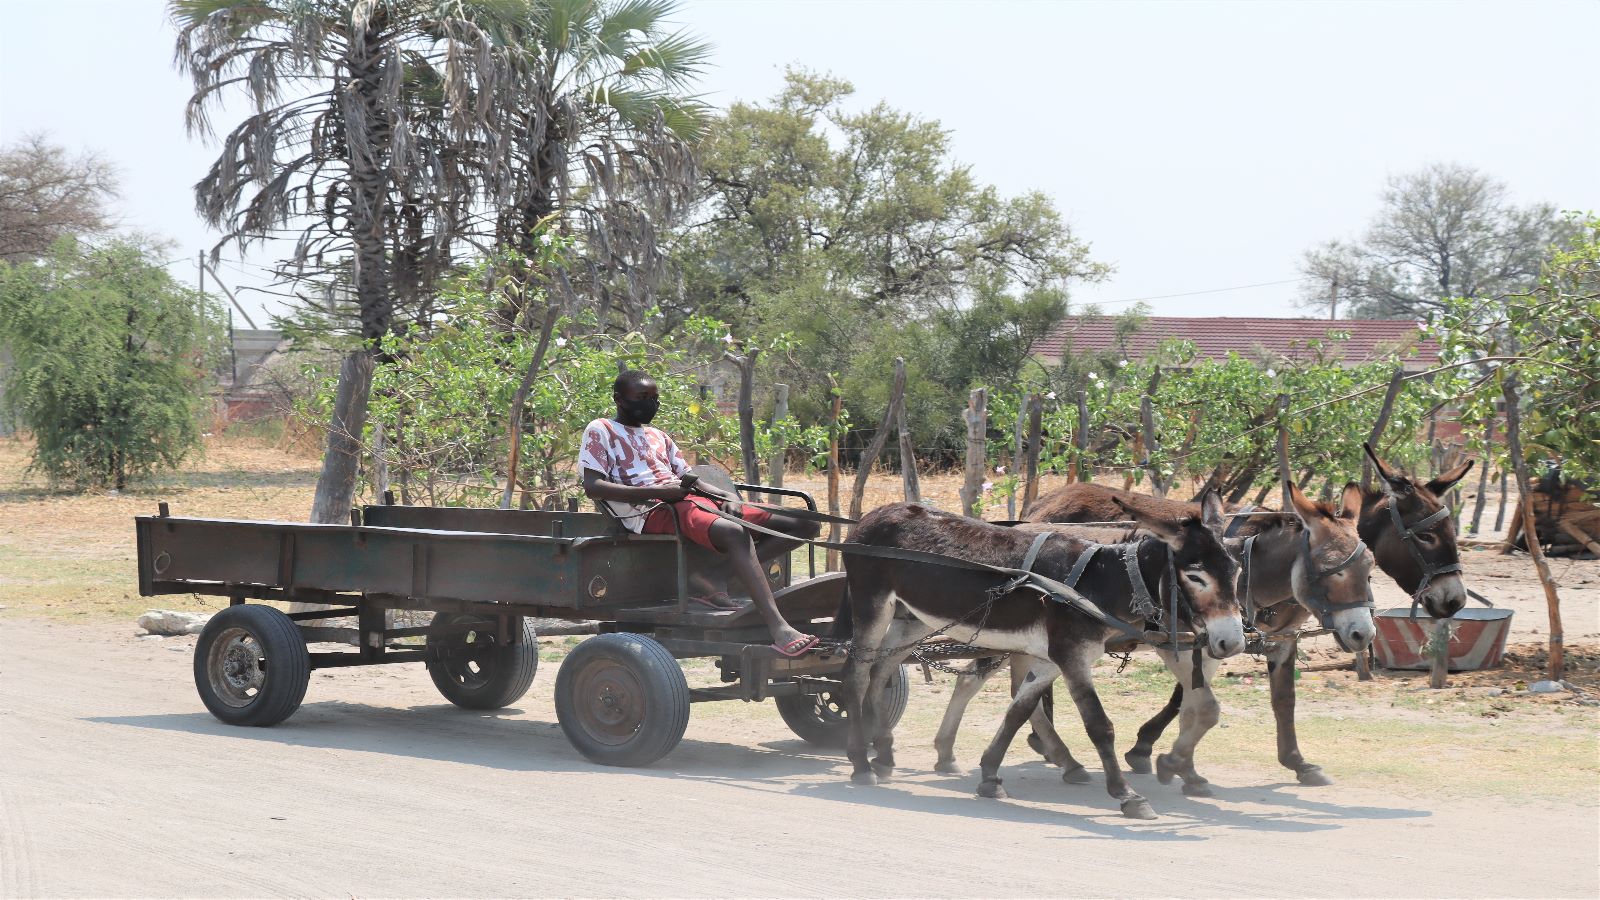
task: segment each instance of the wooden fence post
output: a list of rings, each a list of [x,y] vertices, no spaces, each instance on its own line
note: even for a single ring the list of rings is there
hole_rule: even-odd
[[[1376,450],[1391,414],[1393,405],[1404,382],[1404,366],[1396,366],[1392,376],[1382,405],[1378,417],[1370,434],[1367,443]],[[1371,489],[1373,470],[1371,460],[1364,453],[1363,457],[1361,483],[1363,490]]]
[[[833,395],[832,410],[832,418],[830,423],[827,479],[828,509],[829,515],[840,516],[839,479],[840,466],[838,425],[842,414],[842,394],[834,377],[829,375],[830,391]],[[825,569],[830,572],[840,570],[840,556],[839,551],[831,549],[827,551]],[[828,541],[837,543],[840,538],[840,523],[830,523]]]
[[[740,367],[740,382],[738,398],[738,409],[741,453],[745,482],[753,484],[760,484],[760,468],[755,449],[753,395],[754,368],[759,351],[751,348],[742,356],[727,352],[724,357]]]
[[[898,406],[896,423],[901,461],[900,460],[904,499],[906,503],[921,503],[919,475],[916,466],[916,458],[912,435],[908,425],[908,416],[902,390],[901,402]],[[904,363],[902,358],[897,358],[895,365],[895,377],[897,381],[904,382]]]
[[[780,441],[775,445],[770,463],[769,482],[773,487],[782,487],[786,468],[786,459],[787,445]],[[780,383],[774,385],[775,401],[772,424],[775,429],[788,415],[789,385]],[[772,497],[773,502],[778,502],[778,497]]]
[[[855,520],[861,517],[864,494],[871,470],[887,442],[889,431],[896,419],[902,401],[905,384],[904,362],[902,358],[896,358],[895,374],[887,407],[874,437],[859,461],[851,497],[848,517]]]
[[[1036,500],[1039,492],[1039,476],[1038,469],[1042,446],[1042,411],[1043,399],[1035,393],[1028,398],[1028,427],[1026,443],[1024,475],[1025,479],[1023,501],[1020,514],[1025,518]]]
[[[963,515],[979,517],[977,507],[982,495],[982,484],[985,479],[986,468],[987,394],[985,388],[971,390],[969,397],[969,405],[965,414],[967,429],[967,440],[964,484],[960,491],[960,499]]]
[[[1508,447],[1520,494],[1519,510],[1528,551],[1533,560],[1546,597],[1549,623],[1547,678],[1558,681],[1564,676],[1564,636],[1560,610],[1560,599],[1540,542],[1531,501],[1532,491],[1521,446],[1518,380],[1516,371],[1509,371],[1503,375],[1502,388],[1506,403]]]
[[[1450,620],[1438,620],[1435,625],[1428,645],[1430,670],[1429,685],[1431,689],[1441,689],[1447,686],[1449,652],[1448,648],[1450,633]]]
[[[1143,464],[1149,471],[1153,494],[1157,497],[1165,497],[1167,493],[1167,486],[1157,464],[1153,460],[1161,452],[1154,424],[1153,397],[1162,378],[1162,369],[1157,366],[1140,400],[1140,416],[1143,435]]]
[[[1077,481],[1092,481],[1093,473],[1089,470],[1086,458],[1089,436],[1089,416],[1086,390],[1078,390],[1076,398],[1078,417],[1077,427],[1074,443],[1079,452],[1073,466]]]
[[[1024,397],[1018,408],[1014,426],[1013,447],[1010,463],[1010,474],[1018,480],[1016,487],[1021,488],[1021,461],[1023,453],[1025,428],[1028,404],[1028,399]],[[1012,489],[1007,498],[1007,520],[1017,520],[1017,489]]]
[[[1276,402],[1278,410],[1277,447],[1278,477],[1281,489],[1281,510],[1288,511],[1293,510],[1289,486],[1292,480],[1292,474],[1288,460],[1288,434],[1286,417],[1288,412],[1289,399],[1287,394],[1280,394]]]

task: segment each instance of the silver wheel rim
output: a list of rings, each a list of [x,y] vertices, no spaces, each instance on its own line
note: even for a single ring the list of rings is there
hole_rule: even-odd
[[[212,643],[207,659],[207,671],[213,695],[229,707],[242,708],[251,705],[259,696],[266,679],[267,660],[255,635],[243,628],[235,627],[226,630]]]

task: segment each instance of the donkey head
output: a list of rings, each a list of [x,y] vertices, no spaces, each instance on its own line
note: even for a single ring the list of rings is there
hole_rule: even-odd
[[[1380,491],[1364,493],[1358,530],[1361,538],[1374,552],[1378,566],[1437,618],[1450,618],[1465,604],[1466,590],[1460,575],[1460,561],[1454,520],[1440,497],[1470,472],[1475,461],[1469,460],[1425,483],[1407,477],[1383,463],[1368,445],[1363,446],[1377,469]]]
[[[1223,659],[1244,649],[1244,635],[1240,608],[1235,595],[1237,565],[1223,544],[1224,512],[1220,498],[1209,490],[1201,500],[1201,515],[1173,519],[1145,509],[1136,502],[1113,496],[1113,501],[1146,532],[1165,543],[1170,548],[1178,587],[1196,614],[1195,626],[1205,632],[1210,656]]]
[[[1342,512],[1336,512],[1328,505],[1308,499],[1293,482],[1286,482],[1294,514],[1303,525],[1305,540],[1292,568],[1291,581],[1295,598],[1316,616],[1323,626],[1333,630],[1341,646],[1352,652],[1363,651],[1375,635],[1370,583],[1374,554],[1362,542],[1357,532],[1357,520],[1361,502],[1359,485],[1346,485]]]

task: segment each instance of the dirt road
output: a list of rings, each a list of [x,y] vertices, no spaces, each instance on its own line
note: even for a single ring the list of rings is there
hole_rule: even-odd
[[[839,758],[814,752],[789,734],[768,705],[698,707],[684,744],[662,763],[637,771],[590,765],[569,748],[554,722],[550,693],[555,665],[546,665],[520,708],[485,716],[443,705],[420,666],[316,673],[305,708],[272,730],[223,727],[204,711],[192,688],[188,639],[136,639],[125,626],[78,626],[0,617],[0,894],[11,896],[819,895],[902,896],[1184,895],[1189,896],[1596,896],[1599,836],[1593,797],[1561,802],[1484,801],[1385,789],[1356,779],[1318,790],[1286,783],[1267,755],[1208,768],[1219,798],[1193,801],[1143,775],[1132,779],[1163,816],[1153,823],[1122,820],[1099,785],[1064,787],[1054,770],[1016,751],[1006,775],[1011,802],[975,800],[973,778],[933,776],[927,733],[905,734],[906,777],[886,787],[851,788]]]

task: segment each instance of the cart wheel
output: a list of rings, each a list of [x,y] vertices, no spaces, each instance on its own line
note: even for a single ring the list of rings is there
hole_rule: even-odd
[[[780,715],[793,732],[807,742],[821,747],[840,748],[846,746],[848,734],[847,717],[840,698],[831,690],[823,693],[780,696],[774,700]],[[880,709],[888,718],[888,727],[892,729],[898,723],[906,708],[909,698],[909,683],[904,667],[900,666],[885,687]]]
[[[309,682],[310,658],[299,627],[282,612],[269,606],[244,604],[229,607],[212,616],[200,634],[195,650],[193,666],[196,686],[204,704],[215,717],[228,724],[244,726],[272,726],[286,719],[301,705]]]
[[[593,762],[616,766],[643,766],[662,758],[676,746],[685,732],[690,710],[690,695],[683,671],[669,651],[650,637],[628,633],[610,633],[588,638],[569,653],[558,670],[555,688],[555,702],[558,722],[572,745]]]
[[[528,691],[534,679],[538,661],[537,635],[531,620],[513,615],[510,627],[521,631],[519,643],[504,645],[497,641],[498,627],[494,617],[464,613],[439,612],[434,616],[426,642],[428,653],[425,665],[436,687],[444,697],[457,706],[478,710],[499,709],[514,703]]]

